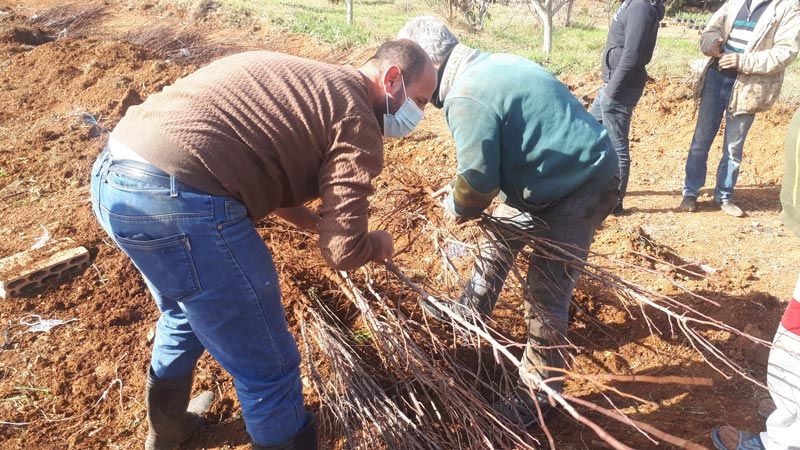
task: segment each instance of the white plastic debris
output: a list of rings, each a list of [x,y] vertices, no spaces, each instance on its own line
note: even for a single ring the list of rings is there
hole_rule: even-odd
[[[43,226],[41,226],[43,233],[35,242],[31,248],[31,250],[32,250],[44,247],[51,239],[51,237],[49,231]]]
[[[459,258],[465,256],[467,252],[466,248],[462,245],[454,243],[449,243],[445,248],[445,252],[449,258]]]
[[[30,314],[19,319],[20,324],[29,327],[24,332],[30,333],[45,332],[49,331],[53,328],[72,322],[79,320],[76,318],[66,320],[56,319],[42,319],[40,315]]]
[[[700,267],[704,272],[709,274],[713,274],[717,272],[717,269],[707,264],[701,264]]]

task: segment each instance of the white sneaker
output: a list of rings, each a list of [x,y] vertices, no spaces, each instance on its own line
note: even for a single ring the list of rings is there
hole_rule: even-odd
[[[739,218],[746,216],[743,210],[731,201],[727,200],[721,201],[720,207],[721,211],[731,216]]]

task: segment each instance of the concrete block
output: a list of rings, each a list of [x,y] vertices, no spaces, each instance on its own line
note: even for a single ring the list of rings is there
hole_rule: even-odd
[[[87,249],[78,245],[71,238],[61,238],[50,242],[42,248],[21,252],[7,257],[0,260],[0,298],[6,298],[19,295],[24,291],[32,290],[78,273],[89,265],[89,253]]]

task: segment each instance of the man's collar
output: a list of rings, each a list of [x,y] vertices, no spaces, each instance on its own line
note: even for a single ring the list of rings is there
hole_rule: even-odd
[[[438,93],[435,98],[434,102],[434,106],[443,105],[458,75],[464,71],[470,64],[481,52],[462,44],[457,44],[450,53],[440,69],[441,74],[438,87]]]
[[[439,96],[441,86],[446,66],[455,47],[448,52],[437,71],[437,86],[432,96],[431,102],[436,108],[441,109],[443,106],[444,98],[440,99]]]

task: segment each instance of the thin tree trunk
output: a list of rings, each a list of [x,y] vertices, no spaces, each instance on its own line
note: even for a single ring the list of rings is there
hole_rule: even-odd
[[[542,49],[545,56],[548,60],[552,47],[552,38],[553,12],[546,8],[536,0],[531,0],[531,6],[537,14],[543,27],[543,42]]]
[[[543,23],[543,45],[542,50],[548,60],[552,49],[552,26],[553,18],[551,14],[547,14],[545,19]]]
[[[353,24],[353,0],[345,0],[346,8],[346,22],[349,26]]]
[[[571,24],[571,18],[574,2],[574,0],[569,0],[566,6],[567,6],[566,14],[565,19],[564,26],[568,28]]]
[[[484,23],[490,0],[481,0],[481,1],[477,17],[476,24],[477,29],[482,30]]]

